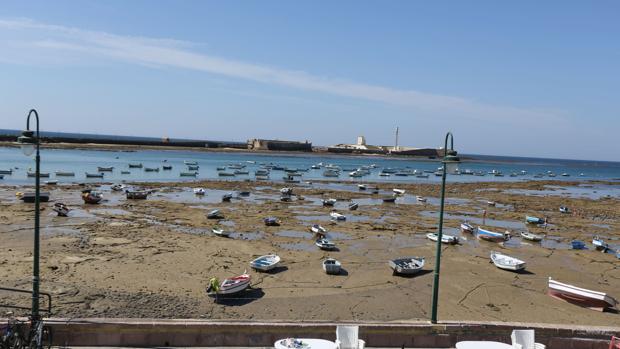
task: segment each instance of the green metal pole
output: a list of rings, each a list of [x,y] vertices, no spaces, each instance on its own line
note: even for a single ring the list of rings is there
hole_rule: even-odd
[[[437,314],[439,290],[440,262],[441,264],[441,244],[443,228],[444,203],[445,195],[445,188],[447,169],[445,162],[443,164],[441,193],[439,222],[436,247],[436,257],[434,270],[433,293],[432,297],[431,320],[433,324],[437,323]],[[447,146],[448,142],[448,137],[452,138],[452,134],[449,132],[446,136],[444,150],[444,159],[446,158],[448,150]]]
[[[40,162],[39,139],[39,119],[37,111],[33,109],[28,113],[27,128],[29,130],[29,125],[30,115],[34,113],[37,122],[36,129],[36,153],[35,160],[36,164],[35,187],[35,216],[34,239],[33,275],[32,284],[33,287],[32,292],[32,320],[39,320],[39,297],[40,275],[39,261],[40,251]]]

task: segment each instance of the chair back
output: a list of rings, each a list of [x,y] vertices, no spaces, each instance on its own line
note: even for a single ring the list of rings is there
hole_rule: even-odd
[[[520,344],[523,349],[535,349],[535,334],[534,330],[513,330],[512,335],[511,333],[512,344]]]
[[[359,326],[337,326],[337,339],[340,343],[340,349],[357,349],[358,345],[358,338]]]

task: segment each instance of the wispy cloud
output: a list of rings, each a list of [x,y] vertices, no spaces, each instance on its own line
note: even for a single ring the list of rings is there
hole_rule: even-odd
[[[25,35],[20,40],[19,45],[31,49],[47,51],[56,50],[118,60],[128,63],[144,65],[152,67],[171,67],[195,70],[234,78],[243,79],[346,97],[378,102],[434,113],[468,119],[504,122],[531,120],[554,122],[561,118],[560,112],[493,105],[459,97],[428,93],[412,90],[403,90],[335,78],[318,76],[302,71],[294,71],[207,55],[192,51],[193,43],[176,40],[127,36],[47,24],[27,19],[0,19],[0,30],[7,32],[21,32]],[[0,40],[0,51],[6,51],[1,47],[9,45],[7,40]],[[15,36],[11,42],[15,43]]]

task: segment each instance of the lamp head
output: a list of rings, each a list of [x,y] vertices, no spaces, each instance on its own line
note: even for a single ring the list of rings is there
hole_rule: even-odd
[[[22,132],[22,136],[18,137],[17,142],[20,146],[24,155],[29,156],[33,154],[37,143],[37,139],[34,136],[34,131],[28,130],[26,130]]]
[[[460,163],[460,159],[457,155],[457,152],[451,149],[452,150],[447,150],[442,162],[447,173],[455,173],[458,169],[458,167]]]

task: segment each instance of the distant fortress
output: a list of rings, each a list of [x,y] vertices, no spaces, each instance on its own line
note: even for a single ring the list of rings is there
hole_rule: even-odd
[[[263,139],[250,139],[245,142],[237,142],[167,138],[122,136],[53,132],[41,132],[41,138],[44,143],[96,144],[113,145],[155,146],[209,148],[222,148],[258,151],[277,151],[326,152],[344,154],[369,154],[392,155],[420,156],[433,158],[443,156],[443,149],[427,148],[419,148],[403,147],[398,145],[398,128],[396,134],[396,141],[394,146],[386,146],[368,145],[364,136],[358,136],[356,144],[338,144],[327,147],[313,147],[311,141],[298,141]],[[0,142],[15,142],[22,131],[0,129]]]

